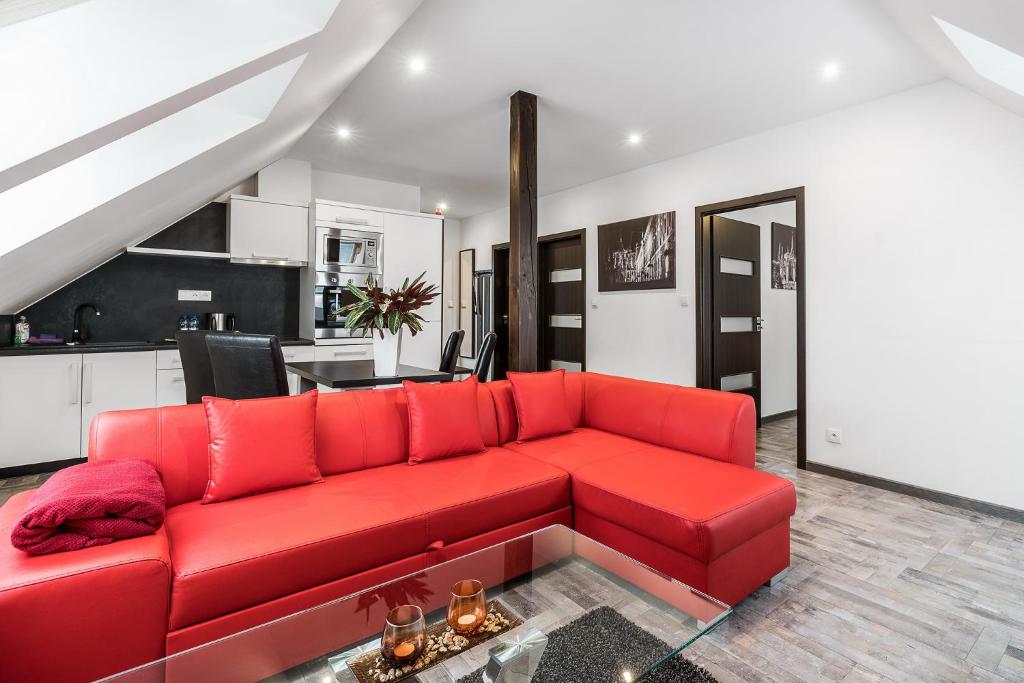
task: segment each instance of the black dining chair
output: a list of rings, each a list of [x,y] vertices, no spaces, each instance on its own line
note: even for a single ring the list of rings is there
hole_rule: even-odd
[[[483,382],[487,381],[490,372],[492,359],[497,338],[496,332],[489,332],[483,339],[472,374],[477,376],[479,381]]]
[[[441,372],[453,373],[456,367],[462,342],[465,334],[463,330],[458,330],[450,333],[443,349],[439,370]]]
[[[259,398],[290,395],[286,368],[279,341],[276,336],[213,332],[205,336],[213,373],[216,395],[221,398],[238,399]]]
[[[176,331],[175,338],[182,366],[186,392],[186,404],[201,404],[203,396],[216,396],[216,392],[212,367],[206,341],[209,331]]]

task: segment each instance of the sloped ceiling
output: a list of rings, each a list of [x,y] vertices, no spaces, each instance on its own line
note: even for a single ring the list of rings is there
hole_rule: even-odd
[[[25,243],[10,237],[27,224],[39,221],[16,220],[14,214],[0,212],[0,227],[7,243],[19,245],[0,255],[0,312],[15,312],[116,255],[127,245],[134,244],[201,206],[283,155],[338,96],[420,4],[420,0],[341,0],[321,31],[285,46],[269,41],[266,55],[141,110],[143,115],[122,116],[111,126],[73,138],[52,150],[29,159],[33,172],[25,173],[25,163],[11,167],[24,175],[16,177],[13,191],[43,174],[62,170],[72,162],[132,137],[217,93],[250,82],[272,68],[299,60],[300,64],[267,115],[256,117],[248,127],[238,126],[229,140],[210,135],[210,148],[153,175],[138,184],[71,220],[63,221]],[[36,207],[40,215],[53,214],[65,197],[59,185]],[[252,107],[254,98],[244,95],[218,104],[233,109],[236,115],[240,106]],[[35,18],[8,27],[24,30]],[[66,194],[75,195],[81,188],[67,188]],[[74,5],[62,11],[74,11],[83,5]],[[201,13],[189,20],[201,22]],[[0,29],[0,55],[4,35]]]
[[[867,0],[729,0],[725,2],[688,2],[677,0],[520,0],[505,2],[470,0],[427,0],[289,154],[310,160],[318,168],[421,186],[422,209],[432,211],[437,201],[446,201],[453,217],[467,216],[507,205],[508,97],[520,88],[539,97],[538,183],[543,195],[938,80],[942,73],[879,7]],[[838,78],[823,79],[822,68],[830,62],[840,65]],[[413,56],[422,56],[426,68],[419,74],[409,73]],[[631,130],[644,134],[641,145],[625,144]],[[351,137],[341,140],[334,132],[341,124],[351,129]]]
[[[1019,115],[1024,115],[1024,97],[987,79],[977,72],[935,21],[939,19],[1024,58],[1024,3],[1019,0],[981,0],[966,2],[962,0],[875,0],[913,41],[931,58],[947,77]]]

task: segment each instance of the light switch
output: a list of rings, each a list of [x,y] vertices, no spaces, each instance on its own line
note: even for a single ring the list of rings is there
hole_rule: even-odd
[[[689,305],[689,298],[687,294],[684,294],[679,297],[680,302],[680,306],[684,307],[688,307]]]
[[[598,308],[598,298],[594,296],[591,300],[591,306],[594,310]]]

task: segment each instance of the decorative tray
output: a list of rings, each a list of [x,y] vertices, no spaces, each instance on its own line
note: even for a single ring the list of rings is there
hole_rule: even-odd
[[[474,633],[468,636],[457,635],[444,621],[427,627],[426,642],[421,656],[414,662],[398,667],[385,659],[379,648],[354,656],[345,662],[360,683],[394,683],[415,675],[433,666],[514,628],[524,622],[497,599],[488,603],[487,615],[481,627]]]

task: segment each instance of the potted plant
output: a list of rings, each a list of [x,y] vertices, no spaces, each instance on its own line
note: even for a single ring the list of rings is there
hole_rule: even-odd
[[[353,303],[343,307],[341,311],[346,317],[346,329],[372,334],[374,349],[374,373],[379,376],[395,376],[398,372],[399,357],[403,328],[408,328],[413,336],[422,330],[423,318],[415,312],[429,303],[438,296],[437,286],[424,284],[425,271],[411,282],[407,277],[400,288],[387,290],[377,285],[373,275],[368,276],[365,288],[359,288],[352,284],[347,285],[349,290],[357,300]]]

